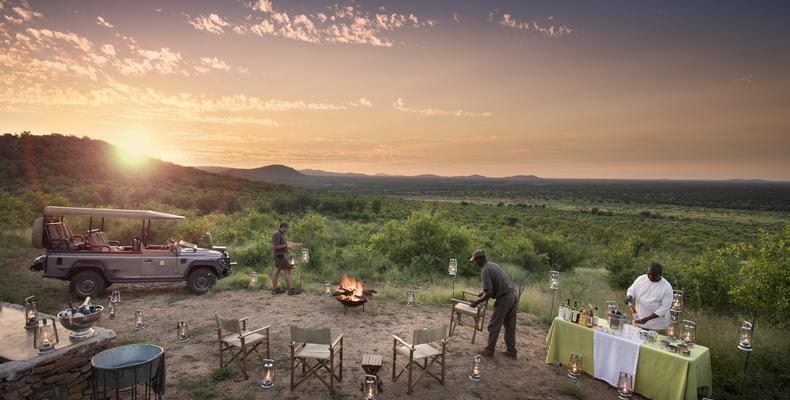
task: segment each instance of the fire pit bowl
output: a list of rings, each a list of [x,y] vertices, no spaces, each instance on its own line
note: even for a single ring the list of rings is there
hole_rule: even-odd
[[[150,386],[158,386],[158,383],[163,382],[163,375],[166,371],[160,370],[164,352],[162,347],[150,344],[131,344],[113,348],[103,351],[92,358],[91,363],[94,374],[94,391],[97,392],[99,388],[110,392],[143,384]]]
[[[346,276],[344,275],[338,288],[332,295],[344,306],[344,314],[347,312],[348,308],[354,308],[362,306],[364,311],[364,304],[374,296],[375,290],[364,289],[362,282],[355,278]]]
[[[103,306],[97,305],[91,305],[91,313],[83,316],[72,316],[71,312],[69,309],[59,312],[57,316],[62,326],[68,330],[72,331],[69,336],[72,340],[76,341],[83,340],[92,336],[96,333],[93,328],[100,319],[103,310]]]

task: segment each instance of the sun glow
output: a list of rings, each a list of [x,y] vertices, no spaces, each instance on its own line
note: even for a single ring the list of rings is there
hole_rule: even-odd
[[[115,155],[117,159],[123,166],[131,168],[138,168],[143,166],[149,162],[152,157],[155,157],[153,142],[150,135],[146,132],[141,130],[136,130],[126,133],[113,143],[116,143]]]

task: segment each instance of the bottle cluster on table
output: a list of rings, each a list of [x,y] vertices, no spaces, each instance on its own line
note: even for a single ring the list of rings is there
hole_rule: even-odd
[[[559,317],[565,320],[591,328],[595,328],[599,324],[598,311],[598,307],[591,304],[579,306],[578,300],[574,300],[573,305],[571,305],[571,300],[567,299],[565,304],[561,304],[559,310]]]

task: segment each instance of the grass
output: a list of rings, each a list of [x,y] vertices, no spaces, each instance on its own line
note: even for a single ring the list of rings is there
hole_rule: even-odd
[[[575,384],[571,383],[563,383],[560,387],[558,391],[559,394],[564,395],[575,398],[581,400],[585,399],[586,395],[581,387]]]

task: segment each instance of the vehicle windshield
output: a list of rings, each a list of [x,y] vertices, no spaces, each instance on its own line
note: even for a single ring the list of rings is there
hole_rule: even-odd
[[[197,245],[193,244],[189,242],[183,241],[185,240],[180,240],[177,244],[181,247],[189,248],[195,250],[197,249]]]

